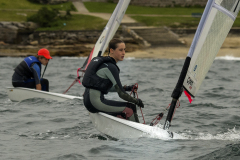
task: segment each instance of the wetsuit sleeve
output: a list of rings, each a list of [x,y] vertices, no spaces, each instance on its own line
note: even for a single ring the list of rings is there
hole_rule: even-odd
[[[33,63],[31,67],[30,68],[33,73],[35,81],[36,86],[38,84],[40,84],[41,72],[39,65],[37,63]]]
[[[117,92],[114,86],[110,88],[109,92]]]
[[[108,69],[105,69],[104,71],[109,80],[113,83],[113,86],[117,92],[120,98],[121,98],[126,101],[131,102],[136,104],[137,102],[138,104],[138,100],[135,98],[134,98],[125,92],[125,90],[124,90],[120,81],[119,74],[119,72],[116,66],[112,64],[108,64]]]

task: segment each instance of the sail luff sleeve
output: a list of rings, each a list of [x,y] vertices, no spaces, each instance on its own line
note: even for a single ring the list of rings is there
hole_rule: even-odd
[[[124,1],[125,0],[120,0],[117,5],[114,11],[114,12],[111,17],[109,23],[110,24],[106,26],[109,27],[107,32],[104,40],[102,45],[101,46],[100,50],[99,50],[98,56],[100,56],[102,55],[99,55],[99,53],[101,54],[105,52],[107,46],[110,38],[110,37],[114,37],[112,36],[114,35],[110,36],[110,34],[113,28],[113,25],[116,19],[119,12]]]
[[[177,102],[182,93],[183,89],[183,83],[186,76],[187,72],[191,59],[190,57],[186,57],[185,62],[182,69],[181,73],[175,88],[172,93],[171,97],[173,98],[169,109],[167,117],[165,122],[164,129],[168,129],[170,126],[171,122],[174,112],[176,105]]]
[[[171,97],[178,100],[181,95],[183,90],[182,89],[184,80],[186,76],[188,69],[191,59],[192,58],[188,57],[185,59],[185,62],[183,66],[182,70],[177,83],[175,88],[172,93]]]
[[[119,11],[124,2],[124,0],[120,0],[116,6],[111,16],[103,30],[96,43],[94,47],[86,60],[81,68],[81,70],[86,70],[87,67],[92,58],[99,56],[102,56],[106,49],[109,41],[107,41],[107,40],[109,36],[112,37],[115,33],[118,27],[117,25],[117,28],[113,30],[112,27],[118,14],[119,14]]]
[[[118,14],[115,17],[113,22],[111,26],[111,28],[108,34],[110,35],[108,37],[107,35],[104,43],[107,45],[102,46],[101,50],[103,55],[103,53],[104,53],[107,47],[109,42],[114,36],[114,35],[119,27],[121,23],[127,9],[131,0],[123,0],[119,1],[119,6],[120,6],[117,10]]]

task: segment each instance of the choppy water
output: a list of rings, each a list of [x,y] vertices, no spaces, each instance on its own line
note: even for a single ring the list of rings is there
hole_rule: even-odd
[[[6,160],[11,159],[38,160],[61,160],[102,159],[135,159],[139,160],[144,159],[201,159],[205,160],[214,159],[240,159],[240,106],[240,74],[239,70],[240,62],[237,58],[224,58],[215,60],[214,64],[203,83],[196,97],[190,105],[184,94],[181,99],[181,106],[177,110],[173,119],[171,130],[187,138],[174,140],[162,140],[157,137],[150,138],[128,139],[113,140],[98,132],[91,123],[86,110],[81,100],[70,100],[62,103],[54,101],[42,99],[32,99],[23,101],[19,103],[11,102],[6,94],[5,87],[11,86],[11,78],[14,68],[23,58],[0,58],[0,81],[1,79],[0,100],[0,159]],[[143,112],[147,123],[150,123],[153,118],[167,107],[171,100],[170,96],[179,76],[184,60],[168,60],[164,59],[160,60],[144,59],[127,59],[118,64],[121,70],[121,80],[123,84],[133,84],[137,82],[139,85],[139,96],[143,101],[145,105]],[[71,84],[77,75],[76,71],[83,63],[86,59],[72,58],[65,58],[55,57],[50,63],[44,77],[50,81],[50,91],[60,93],[64,92]],[[68,92],[67,94],[80,96],[84,89],[79,84],[75,84]],[[108,97],[111,98],[117,98],[116,93]],[[165,120],[166,114],[161,123],[162,125]]]

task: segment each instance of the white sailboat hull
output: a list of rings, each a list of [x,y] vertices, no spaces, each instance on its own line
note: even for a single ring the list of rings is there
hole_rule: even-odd
[[[41,91],[39,90],[26,88],[18,87],[7,87],[7,93],[11,101],[15,101],[17,102],[28,99],[35,98],[39,98],[50,99],[55,100],[61,102],[72,99],[83,99],[83,97],[74,96],[68,95],[57,93]]]
[[[100,113],[89,113],[91,121],[93,123],[97,130],[107,135],[118,139],[127,138],[134,138],[147,137],[163,139],[172,139],[171,134],[167,131],[161,128],[157,127],[134,122],[119,118],[103,113],[99,112]],[[181,137],[182,138],[183,137],[176,133],[173,133],[173,138],[176,139]]]

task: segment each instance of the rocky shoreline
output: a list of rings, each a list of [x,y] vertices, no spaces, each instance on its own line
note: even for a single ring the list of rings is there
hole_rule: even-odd
[[[36,55],[39,49],[43,48],[47,48],[50,52],[52,57],[53,56],[58,56],[81,57],[85,57],[89,55],[92,50],[94,46],[94,44],[84,44],[64,45],[16,45],[6,44],[0,43],[0,57],[24,57],[32,55]],[[129,52],[133,52],[140,49],[142,47],[138,46],[140,45],[127,43],[128,47],[126,51]]]
[[[25,57],[31,55],[35,55],[40,48],[48,48],[52,56],[65,56],[84,57],[88,56],[94,46],[93,43],[84,44],[62,45],[16,45],[6,44],[0,41],[0,57]],[[177,58],[185,58],[187,54],[193,38],[194,34],[188,34],[190,35],[181,36],[179,40],[183,41],[185,45],[179,46],[152,46],[147,48],[137,44],[130,43],[126,43],[127,48],[125,57],[146,58],[164,58],[168,59]],[[223,44],[217,56],[227,56],[240,57],[240,53],[239,49],[240,45],[240,37],[232,34],[230,34],[226,39]]]
[[[41,48],[47,48],[50,52],[52,56],[73,56],[77,57],[82,56],[88,56],[102,32],[99,30],[90,31],[86,30],[78,31],[33,31],[38,26],[34,23],[0,22],[0,38],[0,57],[25,57],[31,55],[36,55],[38,50]],[[186,57],[187,54],[195,33],[196,29],[187,29],[181,28],[172,30],[165,27],[129,27],[122,25],[116,33],[115,38],[120,38],[125,42],[127,47],[126,52],[127,52],[126,57],[147,58],[181,58]],[[218,55],[232,55],[236,57],[240,57],[238,50],[240,46],[240,28],[231,29],[231,30],[223,44],[221,49]]]

